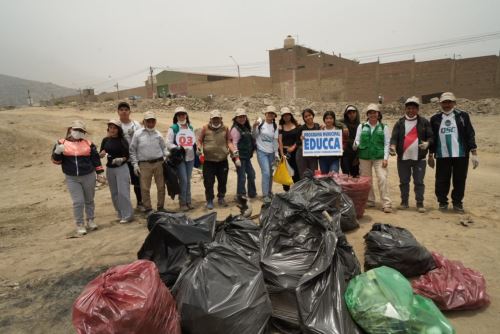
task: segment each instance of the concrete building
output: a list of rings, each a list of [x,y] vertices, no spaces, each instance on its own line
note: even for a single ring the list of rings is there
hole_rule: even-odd
[[[270,50],[269,55],[272,89],[273,93],[286,99],[303,98],[318,101],[375,101],[379,93],[384,96],[385,101],[395,101],[405,97],[414,95],[426,98],[440,93],[444,91],[453,91],[457,96],[472,99],[477,99],[491,97],[500,97],[500,56],[488,56],[460,59],[442,59],[420,62],[413,60],[385,63],[376,62],[363,64],[331,54],[320,52],[295,44],[290,35],[285,41],[283,48]]]

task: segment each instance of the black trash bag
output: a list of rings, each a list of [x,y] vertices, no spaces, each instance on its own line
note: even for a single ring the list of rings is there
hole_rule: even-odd
[[[361,267],[359,261],[356,256],[353,248],[348,242],[345,235],[337,232],[338,241],[336,247],[339,259],[344,268],[344,280],[346,284],[354,277],[361,273]]]
[[[213,242],[215,234],[216,213],[214,212],[193,220],[182,213],[155,213],[148,218],[148,226],[152,227],[141,248],[138,253],[138,259],[145,259],[155,262],[163,282],[170,288],[173,286],[178,276],[182,269],[190,260],[188,249],[190,247],[196,247],[199,242]]]
[[[254,262],[258,264],[259,262],[260,242],[259,238],[260,234],[260,226],[256,225],[253,221],[239,216],[234,216],[229,215],[223,223],[218,225],[216,230],[215,241],[221,244],[227,245],[235,249],[245,255]]]
[[[183,333],[192,334],[217,334],[221,333],[230,334],[254,334],[265,333],[268,321],[271,315],[272,307],[265,286],[262,273],[258,265],[252,262],[241,253],[229,246],[215,243],[201,247],[206,247],[181,273],[172,291],[177,303],[177,308],[182,320],[181,325]]]
[[[341,204],[340,210],[341,214],[340,225],[343,232],[350,231],[359,228],[359,224],[356,216],[356,212],[354,204],[350,197],[342,191],[341,195],[340,206]]]
[[[163,173],[168,195],[171,199],[174,199],[176,195],[180,195],[180,188],[178,176],[177,172],[176,167],[170,160],[166,160],[163,164]]]
[[[387,266],[397,270],[406,277],[412,277],[424,274],[436,267],[435,262],[430,252],[418,242],[408,230],[387,224],[376,223],[372,225],[372,230],[364,236],[365,242],[365,257],[364,270],[367,271],[373,268],[383,266]]]
[[[337,256],[337,235],[343,235],[340,229],[340,215],[338,202],[340,198],[340,187],[330,178],[313,179],[309,176],[295,184],[288,193],[275,195],[268,210],[261,218],[261,265],[273,307],[272,328],[282,333],[302,333],[305,329],[307,333],[341,333],[342,328],[355,328],[350,333],[357,333],[357,329],[346,310],[343,300],[343,290],[334,289],[345,289],[347,279],[359,269],[359,264],[351,248],[343,247]],[[354,260],[346,271],[340,258],[348,263],[350,256],[354,256]],[[326,219],[322,211],[333,212],[333,223]],[[336,241],[325,246],[327,234]],[[319,261],[324,261],[320,271]],[[314,330],[316,322],[319,326],[316,332]],[[312,302],[316,309],[310,308]],[[338,290],[342,293],[332,293]],[[330,331],[325,330],[329,325]]]

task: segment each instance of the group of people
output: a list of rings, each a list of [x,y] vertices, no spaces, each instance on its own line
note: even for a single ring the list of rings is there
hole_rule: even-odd
[[[133,186],[138,209],[146,214],[153,212],[150,190],[153,177],[157,188],[157,211],[164,211],[165,197],[164,161],[174,152],[177,160],[175,169],[179,185],[179,210],[192,211],[191,178],[196,159],[203,163],[203,182],[205,190],[206,209],[213,210],[215,201],[214,186],[217,179],[217,205],[224,208],[228,205],[225,199],[229,170],[228,155],[235,164],[237,176],[236,199],[255,198],[257,194],[252,158],[255,152],[262,176],[262,197],[264,202],[269,202],[272,196],[273,170],[277,163],[286,160],[296,182],[303,178],[306,170],[320,170],[321,174],[339,173],[340,171],[353,177],[376,175],[383,212],[392,213],[392,202],[387,191],[388,163],[389,155],[397,155],[397,168],[400,181],[401,209],[409,208],[410,178],[414,180],[416,206],[419,212],[425,212],[424,201],[426,158],[428,166],[436,169],[435,193],[441,210],[448,210],[448,196],[451,180],[454,186],[451,195],[453,210],[463,212],[463,199],[470,155],[473,168],[479,165],[476,148],[474,131],[468,114],[456,107],[456,97],[451,93],[442,93],[440,100],[441,110],[428,120],[419,115],[420,100],[414,96],[405,101],[405,115],[396,122],[391,132],[383,120],[380,104],[370,104],[365,108],[366,122],[361,122],[361,115],[356,106],[346,105],[342,121],[337,121],[334,111],[326,111],[322,116],[323,124],[315,123],[315,110],[306,107],[301,114],[303,124],[299,123],[289,107],[282,107],[279,112],[274,106],[266,106],[261,117],[251,124],[245,108],[236,108],[230,128],[224,124],[220,110],[211,110],[208,123],[196,133],[190,122],[187,110],[183,107],[176,107],[171,125],[165,137],[156,129],[157,121],[155,113],[151,111],[145,112],[141,124],[130,118],[130,105],[124,101],[118,104],[118,119],[107,122],[107,134],[98,149],[86,136],[88,132],[83,121],[74,121],[68,129],[65,137],[57,141],[52,152],[52,162],[61,165],[72,200],[77,233],[82,235],[97,228],[94,218],[94,189],[97,182],[108,183],[113,203],[120,223],[127,223],[135,219],[130,197],[130,182]],[[343,155],[303,156],[304,131],[337,130],[341,132]],[[372,184],[367,206],[375,206],[375,197]],[[106,159],[106,171],[101,164],[101,159]],[[283,189],[288,192],[289,186],[284,185]]]

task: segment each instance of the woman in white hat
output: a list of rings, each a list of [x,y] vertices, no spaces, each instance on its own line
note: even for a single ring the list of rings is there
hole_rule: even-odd
[[[130,177],[127,162],[129,159],[129,145],[124,136],[120,121],[114,120],[110,120],[107,124],[107,137],[103,138],[100,148],[100,156],[107,159],[106,168],[106,174],[111,195],[113,205],[117,213],[120,223],[127,223],[133,220],[133,211],[130,199]]]
[[[359,151],[360,171],[360,176],[372,176],[372,168],[377,178],[379,191],[382,203],[382,208],[385,213],[392,213],[392,202],[388,194],[387,184],[388,178],[388,163],[390,140],[390,133],[387,125],[382,123],[382,115],[380,111],[379,105],[371,103],[365,108],[368,121],[359,125],[356,134],[355,140],[352,148]],[[371,207],[375,207],[375,197],[373,189],[373,181],[367,204]]]
[[[191,197],[191,178],[194,165],[195,153],[193,147],[195,145],[196,139],[194,129],[190,123],[187,111],[184,107],[177,107],[174,114],[173,123],[168,130],[166,144],[169,150],[175,147],[183,147],[185,151],[185,158],[177,167],[177,171],[179,179],[180,192],[179,199],[179,203],[181,211],[187,211],[193,209]]]
[[[278,139],[280,154],[286,158],[290,166],[293,170],[294,174],[292,178],[294,182],[298,182],[300,179],[299,173],[296,162],[296,158],[298,135],[298,130],[299,124],[288,107],[283,107],[280,111],[281,117],[279,121],[279,137]],[[283,189],[287,192],[290,188],[291,186],[283,185]]]
[[[275,119],[277,115],[275,106],[267,106],[263,112],[265,117],[266,118],[262,121],[257,120],[253,125],[253,135],[256,141],[256,150],[258,163],[261,169],[262,181],[262,194],[264,202],[270,202],[272,190],[273,165],[275,161],[279,160],[279,148],[278,141],[279,131]]]
[[[87,133],[84,122],[77,120],[72,122],[71,126],[67,130],[66,137],[58,140],[53,149],[52,154],[52,162],[61,166],[66,180],[67,186],[73,202],[73,213],[76,225],[76,231],[78,235],[86,235],[87,229],[92,230],[98,229],[94,220],[94,211],[95,207],[94,200],[96,179],[104,184],[105,178],[102,174],[104,170],[101,164],[98,152],[96,146],[89,140],[85,138]],[[86,225],[84,218],[84,210],[86,215]]]

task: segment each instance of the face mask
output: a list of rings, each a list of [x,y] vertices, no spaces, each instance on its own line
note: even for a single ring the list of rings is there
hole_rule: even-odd
[[[445,111],[441,106],[441,111],[446,115],[448,115],[452,112],[454,108],[452,108],[448,111]]]
[[[187,122],[187,120],[182,121],[178,120],[178,124],[181,125],[185,125]]]
[[[77,140],[83,139],[85,137],[85,133],[79,132],[81,131],[71,130],[70,133],[71,137]]]
[[[211,127],[215,129],[217,129],[221,127],[222,125],[222,123],[220,123],[217,125],[216,125],[212,123],[211,122]]]
[[[147,128],[146,126],[145,130],[149,132],[150,132],[150,133],[155,131],[155,128]]]

